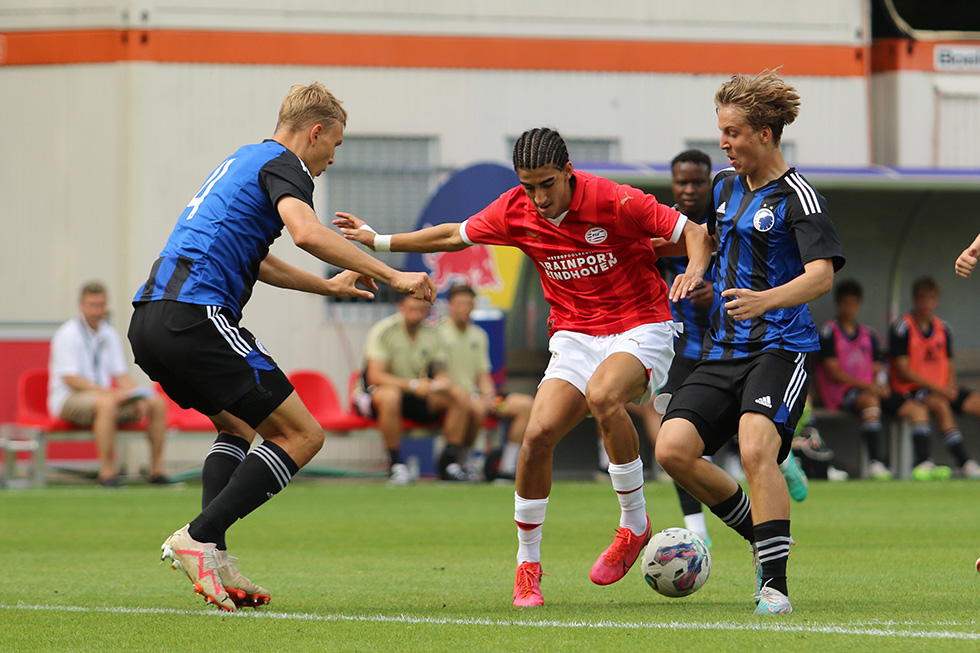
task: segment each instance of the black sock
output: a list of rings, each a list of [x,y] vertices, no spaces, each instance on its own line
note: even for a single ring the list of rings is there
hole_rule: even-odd
[[[963,436],[961,432],[958,428],[954,428],[943,434],[943,439],[948,449],[953,455],[959,466],[962,466],[968,459],[963,442]]]
[[[400,449],[396,447],[396,448],[388,450],[389,462],[389,468],[401,463],[400,454]]]
[[[754,530],[759,559],[762,567],[762,584],[778,591],[788,596],[786,573],[786,565],[791,541],[789,520],[771,520],[755,526]]]
[[[710,507],[711,511],[727,525],[732,528],[751,544],[755,541],[751,513],[751,503],[747,495],[746,496],[740,486],[732,496],[718,504]]]
[[[237,519],[243,518],[285,488],[299,468],[284,450],[273,442],[265,440],[248,455],[234,472],[226,486],[190,525],[189,533],[193,539],[202,542],[218,542]]]
[[[224,433],[219,433],[207,456],[204,461],[202,472],[202,510],[204,510],[224,488],[239,465],[246,457],[250,444],[247,440],[240,437]],[[226,544],[223,536],[216,543],[219,550],[226,550]]]
[[[458,462],[459,454],[459,447],[456,445],[446,445],[442,451],[438,463],[438,471],[443,472],[451,464]]]
[[[913,438],[913,442],[915,457],[915,465],[922,463],[930,458],[930,428],[928,423],[920,423],[911,425],[911,431]]]
[[[700,513],[702,512],[702,506],[700,502],[683,488],[675,482],[674,484],[676,489],[682,511],[685,516]]]
[[[872,461],[881,461],[879,450],[879,437],[881,430],[881,423],[878,419],[871,421],[866,421],[862,422],[861,430],[866,446],[868,454],[868,459]]]

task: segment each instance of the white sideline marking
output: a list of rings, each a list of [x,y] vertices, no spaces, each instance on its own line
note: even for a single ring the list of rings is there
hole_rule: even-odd
[[[95,607],[44,605],[16,605],[0,604],[0,610],[26,610],[83,613],[134,614],[160,614],[190,616],[198,615],[211,617],[273,619],[305,621],[426,624],[437,625],[492,626],[599,629],[623,628],[659,630],[695,630],[740,631],[838,634],[886,637],[980,641],[980,633],[934,630],[913,632],[912,627],[975,625],[950,623],[922,624],[911,622],[877,622],[873,625],[847,624],[830,625],[774,623],[767,619],[754,623],[715,622],[705,623],[679,622],[639,622],[528,620],[501,620],[466,618],[432,618],[403,615],[391,616],[382,615],[302,614],[262,611],[228,613],[215,610],[200,611],[158,608]]]

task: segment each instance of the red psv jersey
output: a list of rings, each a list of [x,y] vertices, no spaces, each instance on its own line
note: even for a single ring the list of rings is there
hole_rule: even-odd
[[[462,223],[459,231],[467,244],[507,245],[521,249],[537,266],[546,299],[551,307],[549,332],[565,330],[592,335],[609,335],[623,332],[640,325],[672,320],[666,286],[655,266],[656,256],[649,238],[660,237],[677,243],[687,219],[677,211],[658,202],[655,197],[633,188],[579,171],[574,171],[576,183],[568,211],[553,221],[541,217],[521,186],[506,192],[482,211]]]

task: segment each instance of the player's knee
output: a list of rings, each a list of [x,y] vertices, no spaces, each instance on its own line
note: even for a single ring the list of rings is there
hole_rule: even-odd
[[[623,410],[625,406],[625,402],[608,388],[603,386],[594,387],[590,385],[586,391],[586,401],[590,411],[596,418],[597,420],[601,420],[606,416],[619,410]]]
[[[754,439],[741,437],[739,444],[740,455],[743,468],[747,474],[752,474],[768,465],[774,465],[778,451],[778,445],[775,446],[771,443],[763,442],[761,438]]]
[[[522,448],[527,450],[527,455],[533,458],[550,455],[561,435],[554,426],[539,423],[537,424],[530,424],[525,432]]]
[[[325,441],[325,432],[319,425],[315,425],[303,430],[298,434],[302,441],[303,448],[313,454],[320,451]]]
[[[672,475],[677,472],[684,469],[686,465],[690,464],[692,456],[680,440],[668,431],[665,438],[664,431],[660,431],[655,448],[655,457],[659,465],[667,472]]]

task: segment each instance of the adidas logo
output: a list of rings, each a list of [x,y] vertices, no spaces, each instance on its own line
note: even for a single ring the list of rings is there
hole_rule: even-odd
[[[755,399],[755,403],[756,403],[767,408],[772,408],[771,399],[769,395]]]
[[[727,202],[723,201],[718,207],[716,210],[716,214],[719,215],[724,215],[727,209]]]

